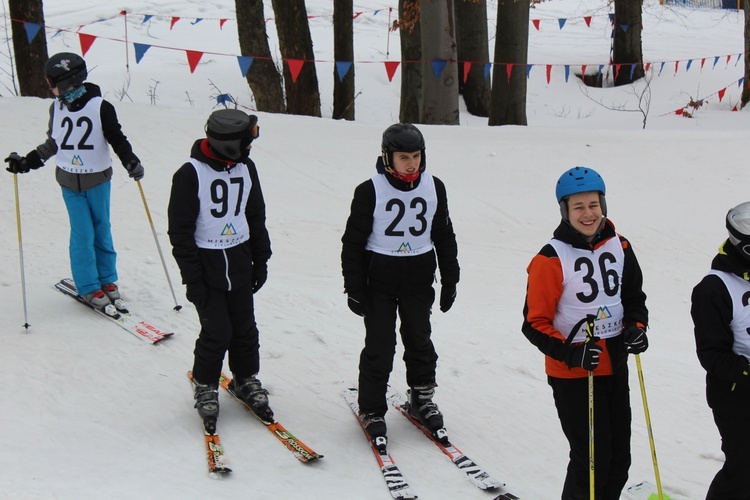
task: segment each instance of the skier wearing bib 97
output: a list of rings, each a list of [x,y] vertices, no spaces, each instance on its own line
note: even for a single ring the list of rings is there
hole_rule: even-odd
[[[618,500],[627,481],[630,464],[631,414],[628,377],[627,354],[644,352],[648,346],[646,331],[648,316],[641,269],[629,241],[615,232],[615,227],[607,217],[605,182],[596,171],[587,167],[575,167],[565,172],[557,182],[556,195],[562,218],[551,239],[531,261],[528,267],[528,280],[522,332],[545,356],[545,367],[561,426],[570,446],[569,461],[561,498],[565,500],[590,499],[589,442],[589,405],[588,374],[593,371],[595,484],[596,498],[600,500]]]
[[[253,295],[260,290],[267,278],[267,262],[272,254],[270,241],[265,222],[266,210],[256,165],[248,158],[252,141],[259,136],[257,117],[236,109],[221,109],[210,114],[206,126],[206,138],[199,139],[193,144],[189,160],[174,173],[168,209],[168,232],[175,259],[180,269],[188,300],[194,304],[199,316],[201,328],[194,350],[193,378],[195,389],[196,408],[208,432],[213,432],[219,412],[218,389],[225,353],[229,353],[229,367],[233,374],[230,389],[246,402],[263,421],[273,421],[273,413],[269,407],[268,394],[256,376],[260,370],[259,333],[255,319]]]
[[[356,314],[363,317],[366,331],[365,344],[360,356],[358,405],[367,431],[373,439],[386,437],[385,415],[387,410],[386,391],[396,349],[396,318],[398,313],[412,413],[433,433],[443,428],[443,416],[432,399],[436,385],[436,364],[438,357],[431,339],[431,308],[435,299],[435,272],[439,266],[441,281],[440,310],[447,313],[455,299],[459,273],[457,242],[448,210],[446,190],[443,182],[425,171],[425,142],[422,133],[412,124],[393,124],[385,130],[382,137],[382,153],[376,164],[377,174],[356,187],[342,242],[342,270],[349,308]]]
[[[79,295],[94,308],[103,309],[121,298],[117,285],[116,254],[111,232],[110,215],[111,180],[113,173],[110,145],[131,177],[137,181],[144,177],[144,169],[122,130],[113,105],[102,98],[101,89],[96,85],[85,81],[89,75],[83,58],[73,53],[62,52],[51,56],[45,65],[46,80],[56,100],[50,107],[50,117],[46,141],[22,157],[16,151],[6,158],[9,172],[22,174],[42,167],[46,160],[55,155],[55,177],[60,186],[69,217],[70,227],[69,255],[72,274]]]

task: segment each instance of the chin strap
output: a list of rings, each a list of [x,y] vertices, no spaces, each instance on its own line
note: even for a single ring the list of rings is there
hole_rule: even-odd
[[[406,174],[400,173],[391,167],[385,167],[385,171],[392,175],[395,178],[405,182],[412,183],[417,180],[421,172],[418,170],[411,174]]]

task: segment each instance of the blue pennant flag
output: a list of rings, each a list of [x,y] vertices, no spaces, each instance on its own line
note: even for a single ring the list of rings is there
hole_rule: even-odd
[[[245,56],[238,56],[237,58],[243,77],[245,77],[249,69],[253,62],[254,58]]]
[[[491,62],[487,62],[485,65],[484,70],[484,77],[487,78],[489,77],[492,66],[492,64]]]
[[[665,62],[662,62],[660,66],[659,72],[657,76],[660,76],[665,65]]]
[[[148,15],[144,15],[144,18],[142,24],[144,24],[149,21],[153,16],[154,15],[146,14]]]
[[[136,64],[138,64],[141,60],[147,51],[151,46],[151,45],[144,44],[138,43],[133,43],[134,47],[136,60]]]
[[[197,18],[192,22],[191,23],[192,25],[196,25],[197,24],[203,20],[203,18]]]
[[[628,29],[629,29],[629,25],[625,24],[621,24],[619,25],[623,32],[627,33]]]
[[[739,89],[742,85],[744,80],[744,77],[741,77],[738,81],[738,87]]]
[[[562,29],[566,22],[566,19],[559,19],[558,18],[559,28]]]
[[[567,83],[569,79],[570,70],[570,66],[569,65],[565,65],[564,67],[565,71],[565,82]]]
[[[693,60],[691,59],[690,58],[687,62],[686,68],[686,72],[688,72],[692,64]]]
[[[41,28],[40,24],[27,22],[23,24],[27,35],[28,43],[31,44]]]
[[[447,60],[433,60],[432,63],[433,70],[435,74],[436,78],[440,78],[442,72],[447,64]]]
[[[714,60],[714,62],[712,68],[713,69],[714,69],[719,60],[720,56],[716,56]]]
[[[528,64],[527,66],[526,64],[527,78],[527,79],[530,78],[530,73],[533,65]]]
[[[231,103],[233,104],[235,102],[232,97],[228,94],[219,94],[216,99],[218,105],[223,105],[226,109],[227,107],[227,103]]]
[[[633,79],[634,73],[636,68],[636,64],[634,63],[632,65],[631,63],[630,77],[631,82]]]
[[[340,83],[349,71],[353,63],[349,61],[336,61],[336,69],[338,76]]]

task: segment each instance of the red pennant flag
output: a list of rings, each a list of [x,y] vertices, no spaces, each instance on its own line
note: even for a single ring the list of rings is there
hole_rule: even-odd
[[[644,71],[647,73],[649,71],[651,64],[652,63],[648,62],[645,64]]]
[[[678,70],[679,62],[679,61],[680,60],[676,61],[675,62],[675,76]]]
[[[587,65],[582,65],[581,68],[581,77],[585,76],[585,72],[586,72]]]
[[[172,17],[171,20],[170,27],[170,31],[176,23],[180,20],[180,17]]]
[[[707,58],[702,58],[701,60],[700,67],[701,71],[703,69],[706,59]]]
[[[468,62],[464,62],[463,81],[465,84],[467,81],[468,77],[471,67],[471,62],[466,61]]]
[[[591,19],[592,21],[592,16],[585,16],[584,19],[585,22],[588,27],[590,27]]]
[[[675,114],[678,115],[683,115],[683,109],[685,108],[681,108],[677,110],[675,110]]]
[[[291,74],[292,82],[295,83],[300,73],[305,61],[301,59],[288,59],[287,62]]]
[[[548,64],[547,66],[546,64],[546,76],[547,82],[549,85],[551,77],[551,73],[552,65]]]
[[[621,65],[622,64],[615,64],[615,79],[617,79],[620,71]]]
[[[726,91],[726,87],[718,91],[718,94],[719,102],[721,102],[724,96]]]
[[[221,29],[223,29],[223,27],[227,19],[223,18],[219,21],[220,30]]]
[[[726,58],[726,64],[728,64],[729,63],[731,59],[731,55],[727,55]]]
[[[731,111],[734,112],[738,111],[737,105],[735,105],[732,109]]]
[[[538,30],[540,29],[540,20],[538,19],[533,19],[532,22],[535,28]]]
[[[79,33],[79,40],[81,47],[82,55],[85,56],[88,50],[89,50],[96,38],[95,36],[82,33]]]
[[[385,67],[389,81],[390,82],[391,82],[396,71],[400,63],[399,61],[385,61]]]
[[[361,11],[354,13],[353,19],[357,19],[362,13]]]
[[[506,63],[506,71],[508,82],[510,82],[513,66],[511,63]]]
[[[186,50],[187,57],[191,73],[194,72],[201,58],[202,58],[203,52]]]

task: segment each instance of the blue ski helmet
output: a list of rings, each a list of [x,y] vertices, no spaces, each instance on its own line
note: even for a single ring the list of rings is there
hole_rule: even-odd
[[[600,193],[600,202],[603,214],[606,218],[607,210],[605,197],[606,193],[606,186],[601,176],[594,170],[588,167],[582,166],[576,166],[563,173],[559,179],[556,186],[556,194],[557,200],[560,205],[561,214],[564,220],[568,221],[567,198],[574,194],[595,191]]]

